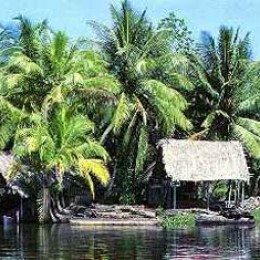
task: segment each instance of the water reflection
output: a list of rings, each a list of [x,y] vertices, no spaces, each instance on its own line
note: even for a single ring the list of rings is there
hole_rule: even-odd
[[[158,259],[260,259],[259,239],[260,237],[260,228],[251,229],[238,227],[198,228],[187,230],[177,230],[169,232],[165,232],[159,229],[107,228],[88,229],[66,225],[39,226],[29,225],[25,225],[20,227],[12,226],[5,229],[1,226],[0,231],[0,259],[91,259],[150,259],[148,260]]]

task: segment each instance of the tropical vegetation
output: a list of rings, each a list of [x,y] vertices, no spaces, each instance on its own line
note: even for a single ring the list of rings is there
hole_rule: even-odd
[[[231,27],[221,26],[217,37],[213,37],[209,32],[203,32],[200,41],[196,43],[184,20],[180,19],[172,12],[155,25],[147,18],[146,11],[138,12],[125,0],[118,6],[111,5],[112,23],[109,27],[96,21],[88,21],[89,26],[96,34],[94,39],[80,39],[73,41],[63,32],[54,32],[47,22],[32,23],[28,18],[22,16],[16,17],[12,26],[2,26],[0,36],[0,150],[14,153],[16,162],[10,172],[10,178],[27,179],[28,193],[40,202],[39,219],[45,223],[55,216],[55,210],[60,204],[66,180],[71,179],[82,178],[93,195],[106,201],[116,203],[144,203],[150,171],[157,159],[157,143],[160,139],[168,137],[216,140],[239,140],[244,146],[248,155],[248,161],[257,180],[260,154],[260,124],[259,111],[260,105],[259,78],[260,68],[259,61],[253,60],[249,34],[243,35],[239,30]]]

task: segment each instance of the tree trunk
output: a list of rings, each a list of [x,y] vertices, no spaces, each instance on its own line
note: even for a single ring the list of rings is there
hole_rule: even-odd
[[[62,192],[61,194],[60,201],[62,208],[65,208],[66,206],[64,197],[64,193]]]
[[[111,123],[105,130],[102,136],[101,135],[100,143],[103,145],[105,141],[106,138],[113,129],[113,125]]]
[[[59,195],[56,195],[55,198],[54,202],[55,202],[54,206],[55,206],[56,209],[57,207],[58,212],[61,213],[63,212],[63,207],[61,205]]]
[[[50,212],[51,208],[51,196],[49,187],[44,187],[42,193],[42,199],[41,197],[42,202],[40,206],[39,212],[39,222],[43,224],[44,223],[49,223],[51,220]]]
[[[105,199],[109,197],[111,195],[114,184],[115,179],[116,175],[117,163],[115,163],[112,175],[106,191],[104,197]]]

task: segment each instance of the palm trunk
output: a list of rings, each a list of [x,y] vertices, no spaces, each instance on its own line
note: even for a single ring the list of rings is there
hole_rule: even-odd
[[[115,163],[112,175],[106,191],[104,196],[105,200],[107,198],[111,195],[113,188],[116,176],[117,164],[118,163]]]
[[[66,206],[64,197],[64,193],[62,191],[60,201],[62,208],[65,208]]]
[[[56,202],[58,211],[61,213],[63,213],[63,208],[61,204],[60,198],[58,197],[57,196],[57,201]]]
[[[113,129],[113,125],[111,123],[106,129],[101,137],[100,142],[102,144],[104,144],[106,138]]]
[[[38,201],[38,220],[41,224],[50,223],[52,219],[51,218],[51,192],[50,188],[51,182],[49,175],[42,172],[42,183],[43,187],[41,191],[41,196]]]
[[[39,222],[43,224],[44,223],[49,223],[51,220],[50,212],[51,208],[51,196],[49,187],[44,187],[42,193],[42,203],[41,208],[39,214]]]

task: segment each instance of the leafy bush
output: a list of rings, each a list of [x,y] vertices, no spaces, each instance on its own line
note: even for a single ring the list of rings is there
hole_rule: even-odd
[[[163,217],[162,226],[164,229],[168,230],[176,228],[189,227],[194,227],[196,222],[197,214],[191,213],[177,213],[176,215],[172,216],[166,216],[166,215]]]
[[[213,196],[218,199],[220,199],[225,198],[228,191],[228,185],[223,181],[219,181],[215,186],[213,192]]]
[[[255,221],[260,223],[260,208],[257,208],[253,210],[252,209],[251,213],[254,217]]]

